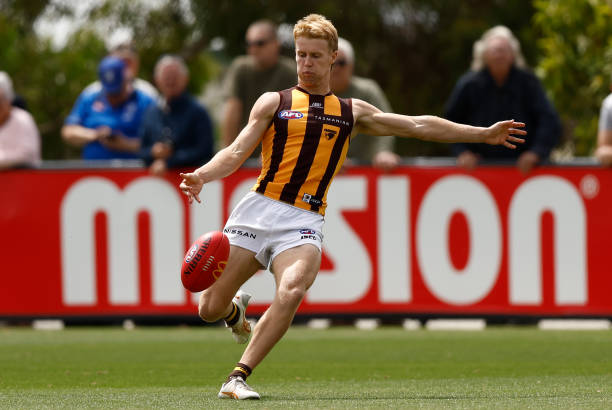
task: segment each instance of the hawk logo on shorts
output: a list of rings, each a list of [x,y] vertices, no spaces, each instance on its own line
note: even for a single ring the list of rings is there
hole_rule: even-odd
[[[324,129],[325,136],[326,136],[328,140],[330,140],[334,138],[337,134],[337,131],[332,129]]]

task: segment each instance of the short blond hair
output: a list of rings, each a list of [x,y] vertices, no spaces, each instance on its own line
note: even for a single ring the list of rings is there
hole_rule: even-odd
[[[336,51],[338,48],[338,34],[336,29],[330,20],[323,16],[318,14],[311,14],[299,20],[295,25],[293,30],[294,40],[300,37],[304,37],[322,39],[327,41],[331,51]]]

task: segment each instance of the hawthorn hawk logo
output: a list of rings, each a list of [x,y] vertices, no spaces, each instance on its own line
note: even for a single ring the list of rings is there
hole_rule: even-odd
[[[330,140],[334,138],[337,134],[337,131],[332,129],[324,129],[325,136],[326,136],[328,140]]]

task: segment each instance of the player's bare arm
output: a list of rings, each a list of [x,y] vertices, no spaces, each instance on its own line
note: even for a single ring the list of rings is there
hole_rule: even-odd
[[[205,183],[226,177],[238,169],[250,155],[259,142],[271,121],[280,101],[279,93],[269,92],[259,97],[251,111],[248,123],[231,144],[217,153],[210,161],[191,173],[180,173],[183,180],[180,185],[181,190],[188,196],[190,204],[194,199],[200,203],[199,193]]]
[[[524,139],[515,135],[526,136],[526,131],[521,129],[526,124],[510,120],[497,122],[489,127],[475,127],[452,122],[439,117],[426,115],[422,116],[411,116],[389,113],[384,113],[377,108],[359,99],[353,99],[353,110],[356,131],[375,136],[396,135],[400,137],[413,138],[430,141],[452,143],[456,142],[483,143],[494,145],[503,145],[513,150],[517,143],[524,143]]]

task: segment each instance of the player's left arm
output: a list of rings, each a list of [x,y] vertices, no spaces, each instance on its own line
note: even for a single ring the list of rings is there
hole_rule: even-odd
[[[355,120],[356,132],[377,136],[392,135],[408,138],[415,138],[428,141],[454,143],[458,142],[477,143],[486,143],[492,145],[503,145],[514,150],[517,143],[523,143],[524,139],[515,135],[526,135],[526,131],[520,129],[526,124],[509,120],[497,122],[489,127],[475,127],[449,121],[439,117],[427,115],[419,116],[411,116],[389,113],[384,113],[370,104],[358,99],[353,99],[353,112]]]

